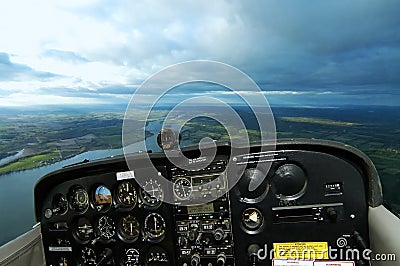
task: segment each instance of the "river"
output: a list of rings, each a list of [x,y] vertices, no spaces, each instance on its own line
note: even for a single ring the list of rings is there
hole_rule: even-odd
[[[34,216],[34,186],[37,180],[44,175],[71,164],[82,162],[84,159],[93,160],[110,157],[123,154],[122,149],[112,149],[108,150],[98,150],[85,152],[74,157],[49,165],[23,171],[15,172],[3,175],[0,175],[0,211],[1,215],[0,224],[0,246],[29,230],[36,224]],[[147,145],[147,149],[159,150],[156,143],[157,132],[161,129],[161,125],[159,121],[152,121],[147,125],[146,129],[154,134],[146,140]],[[140,150],[144,148],[143,141],[129,145],[129,150]]]
[[[5,158],[0,159],[0,166],[4,165],[10,162],[19,158],[23,155],[24,155],[25,151],[25,149],[23,149],[21,150],[15,154],[7,157]]]

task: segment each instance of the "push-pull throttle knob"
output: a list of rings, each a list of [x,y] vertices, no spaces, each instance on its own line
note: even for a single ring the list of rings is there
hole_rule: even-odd
[[[218,255],[217,260],[217,266],[224,266],[226,262],[226,258],[225,254],[222,253]]]
[[[193,254],[191,258],[191,266],[199,266],[200,264],[200,258],[199,254],[195,253],[197,254]]]
[[[250,263],[249,265],[254,266],[259,265],[258,250],[259,252],[260,246],[257,244],[251,244],[248,248],[248,255]]]

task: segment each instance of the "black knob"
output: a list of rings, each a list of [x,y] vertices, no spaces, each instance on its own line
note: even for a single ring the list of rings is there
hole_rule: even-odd
[[[224,266],[226,262],[226,258],[225,254],[222,253],[218,255],[217,258],[217,266]]]
[[[335,222],[337,220],[338,216],[338,215],[336,211],[333,207],[329,207],[328,209],[327,207],[327,213],[330,221]]]
[[[259,249],[260,251],[260,246],[257,244],[251,244],[248,248],[248,255],[250,263],[251,266],[255,266],[258,265],[259,261],[258,254]]]
[[[219,228],[218,228],[216,229],[215,229],[214,233],[214,237],[216,241],[220,241],[224,239],[225,239],[226,235],[223,229]]]
[[[200,265],[200,258],[199,254],[195,253],[197,254],[193,254],[191,258],[191,266],[196,266]]]
[[[307,179],[303,170],[298,166],[294,164],[284,164],[278,168],[275,172],[274,176],[272,178],[272,187],[277,197],[284,198],[282,199],[293,197],[299,195],[304,191]]]

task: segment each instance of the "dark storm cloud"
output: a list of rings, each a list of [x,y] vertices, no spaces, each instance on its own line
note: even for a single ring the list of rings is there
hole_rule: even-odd
[[[126,34],[127,42],[106,47],[107,51],[97,53],[97,57],[120,64],[124,62],[143,70],[150,66],[161,68],[170,64],[192,59],[208,59],[221,61],[238,67],[260,83],[283,88],[287,86],[295,87],[299,90],[335,88],[342,86],[355,86],[376,85],[377,90],[400,85],[399,73],[400,65],[400,1],[395,0],[375,1],[356,0],[352,1],[322,1],[318,0],[276,1],[250,1],[233,0],[212,2],[196,1],[185,2],[179,1],[160,2],[150,1],[118,1],[111,4],[101,0],[97,6],[87,6],[76,8],[74,12],[111,24]]]
[[[400,53],[400,1],[260,1],[256,4],[242,1],[235,1],[238,7],[237,12],[249,29],[254,29],[254,44],[256,52],[249,57],[250,61],[246,63],[250,73],[254,75],[265,83],[285,85],[296,85],[300,88],[305,87],[333,87],[337,85],[394,84],[399,85]]]
[[[40,71],[35,70],[30,67],[26,65],[14,63],[10,60],[9,54],[5,53],[0,53],[0,81],[22,80],[26,78],[36,78],[40,80],[44,80],[57,77],[58,75],[53,73]]]

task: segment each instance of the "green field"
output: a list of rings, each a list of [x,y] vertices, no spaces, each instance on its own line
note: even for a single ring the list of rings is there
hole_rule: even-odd
[[[28,169],[42,166],[46,165],[51,164],[60,160],[59,153],[57,152],[52,152],[54,153],[49,153],[31,156],[29,157],[23,158],[15,162],[8,164],[5,166],[0,168],[0,174]]]
[[[280,119],[285,120],[283,121],[302,123],[309,123],[321,125],[343,126],[356,126],[361,125],[358,123],[350,122],[336,121],[328,119],[317,118],[307,117],[280,117]]]

